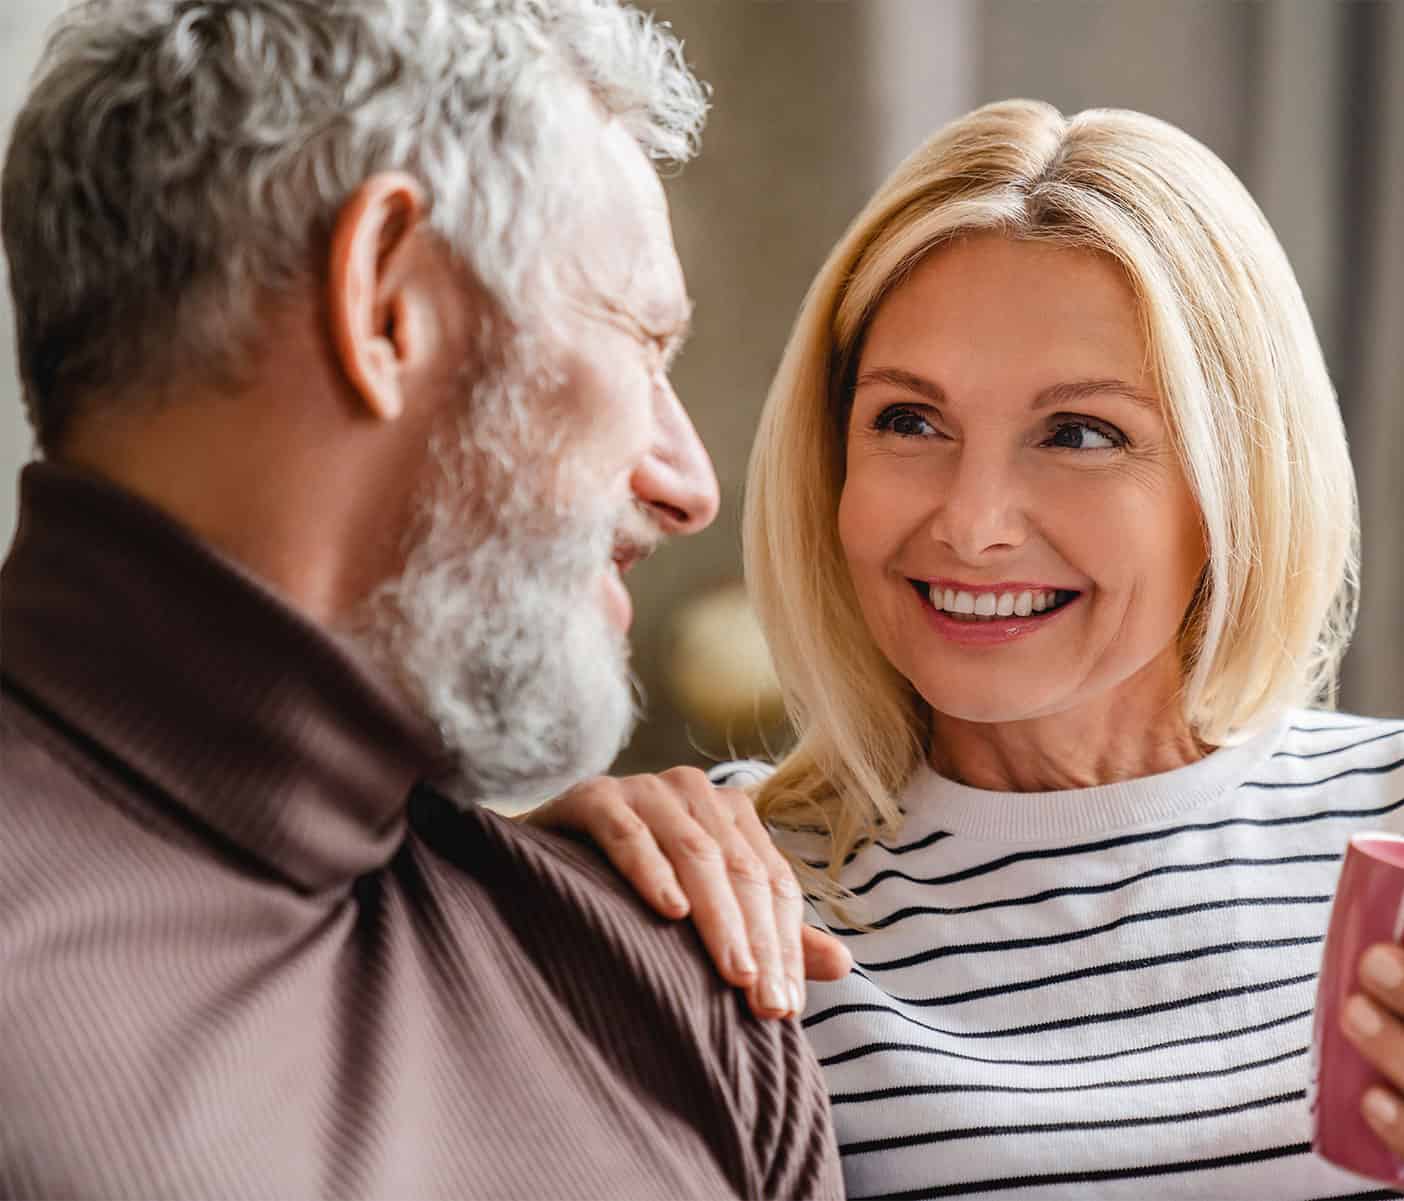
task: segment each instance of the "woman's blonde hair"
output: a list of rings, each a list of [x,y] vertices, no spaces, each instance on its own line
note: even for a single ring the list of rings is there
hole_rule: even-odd
[[[943,127],[901,165],[862,211],[824,264],[805,299],[764,410],[750,465],[744,524],[746,575],[777,666],[798,743],[757,795],[764,817],[783,824],[821,824],[831,836],[828,870],[806,882],[833,897],[839,868],[855,845],[896,830],[897,797],[923,753],[930,715],[923,700],[881,654],[864,623],[838,538],[837,513],[844,472],[847,408],[863,336],[878,306],[925,255],[956,236],[979,231],[1097,251],[1119,262],[1139,299],[1143,329],[1181,462],[1202,513],[1209,563],[1181,630],[1185,716],[1199,738],[1212,746],[1237,741],[1292,705],[1333,701],[1337,668],[1353,625],[1358,541],[1355,490],[1342,421],[1309,315],[1286,256],[1247,190],[1215,155],[1183,132],[1157,119],[1124,110],[1089,110],[1068,119],[1048,104],[1015,100],[985,106]]]

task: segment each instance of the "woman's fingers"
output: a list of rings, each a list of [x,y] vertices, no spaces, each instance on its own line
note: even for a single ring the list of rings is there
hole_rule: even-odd
[[[743,909],[751,900],[737,884],[731,867],[733,860],[744,869],[744,856],[728,853],[736,836],[729,817],[716,813],[715,790],[703,773],[694,769],[676,769],[660,775],[587,782],[551,804],[558,809],[536,819],[539,824],[578,828],[594,839],[615,866],[658,911],[671,918],[690,913],[705,946],[721,975],[732,985],[745,988],[759,984],[763,974],[752,948],[749,927],[753,924]],[[761,939],[763,952],[770,953],[770,944]]]
[[[738,790],[717,788],[696,768],[677,768],[659,775],[589,780],[529,814],[527,822],[546,828],[566,828],[586,833],[647,902],[667,918],[691,914],[703,942],[725,980],[747,990],[751,1008],[761,1017],[785,1016],[804,1008],[804,979],[835,980],[850,970],[852,958],[837,940],[804,926],[804,898],[792,870],[773,844],[748,797]]]
[[[1375,1000],[1398,1016],[1404,1017],[1404,949],[1394,945],[1381,943],[1368,947],[1361,957],[1359,964],[1359,978],[1363,987]]]
[[[1404,1022],[1399,1019],[1404,1013],[1404,953],[1397,947],[1381,944],[1368,949],[1360,960],[1360,979],[1365,992],[1351,997],[1343,1008],[1341,1020],[1344,1031],[1363,1056],[1379,1070],[1394,1087],[1374,1086],[1361,1099],[1362,1112],[1376,1134],[1396,1153],[1404,1154],[1404,1101],[1397,1090],[1404,1089]]]
[[[527,814],[523,821],[544,829],[569,829],[587,834],[645,901],[664,916],[676,919],[687,915],[690,907],[672,866],[659,844],[657,833],[636,809],[637,791],[636,781],[599,777],[584,782]],[[667,822],[670,817],[665,808],[653,816],[656,821]],[[686,812],[677,805],[675,815],[686,818]]]
[[[758,912],[758,894],[768,891],[762,872],[714,788],[702,772],[679,767],[656,777],[637,777],[641,795],[636,804],[657,838],[661,850],[670,862],[689,904],[699,935],[723,977],[736,986],[761,990],[774,966],[775,944],[773,926],[768,932]]]
[[[785,970],[784,952],[777,924],[768,855],[779,857],[755,817],[749,799],[736,790],[715,788],[699,770],[679,767],[663,774],[659,780],[685,800],[691,816],[715,846],[698,846],[689,841],[672,844],[660,837],[662,848],[673,864],[681,884],[693,904],[695,922],[710,950],[724,946],[726,956],[748,962],[754,971],[745,982],[751,1009],[760,1017],[781,1017],[793,1011],[795,997]],[[738,973],[723,970],[724,976],[739,984]],[[708,926],[716,922],[716,934],[709,938]],[[760,837],[747,826],[747,818]]]
[[[765,864],[739,831],[734,828],[723,836],[724,862],[728,885],[735,899],[744,924],[743,935],[758,971],[747,991],[751,1009],[760,1017],[781,1017],[793,1012],[795,999],[784,961],[784,954],[777,927],[770,878]]]
[[[1396,1155],[1404,1156],[1404,1106],[1398,1093],[1380,1086],[1367,1090],[1362,1100],[1362,1111],[1372,1130]]]
[[[840,939],[807,924],[802,931],[802,948],[806,979],[818,981],[832,981],[840,979],[853,968],[853,958]]]
[[[804,1008],[806,979],[827,981],[842,978],[852,967],[852,958],[842,942],[833,936],[805,924],[803,893],[790,865],[775,847],[768,832],[760,821],[749,798],[738,790],[723,789],[718,791],[732,806],[737,826],[763,864],[770,880],[776,936],[779,940],[781,962],[792,996],[792,1011],[799,1014]]]
[[[1404,1088],[1404,1025],[1387,1010],[1365,995],[1357,994],[1350,998],[1342,1009],[1341,1020],[1344,1031],[1362,1055],[1378,1069],[1396,1088]]]
[[[802,946],[804,897],[791,868],[773,844],[748,797],[737,789],[720,789],[719,798],[731,808],[736,830],[755,859],[746,866],[764,883],[756,892],[754,908],[745,909],[749,936],[762,976],[751,998],[752,1008],[769,1016],[802,1012],[804,1005],[804,956]]]

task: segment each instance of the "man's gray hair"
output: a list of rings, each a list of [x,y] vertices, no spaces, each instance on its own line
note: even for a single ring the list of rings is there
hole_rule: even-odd
[[[64,16],[12,135],[0,194],[26,404],[41,447],[53,451],[87,392],[140,386],[184,364],[233,380],[258,331],[255,299],[317,274],[336,215],[360,184],[378,171],[405,170],[427,187],[433,228],[459,256],[508,320],[516,323],[570,198],[572,175],[563,113],[582,86],[657,160],[681,164],[696,152],[708,100],[669,29],[617,0],[88,0]]]

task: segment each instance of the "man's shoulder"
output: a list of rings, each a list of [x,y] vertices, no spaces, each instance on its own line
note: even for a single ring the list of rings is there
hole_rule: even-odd
[[[7,688],[0,692],[0,758],[5,768],[0,774],[0,818],[7,834],[0,842],[0,862],[17,863],[29,853],[35,840],[50,843],[54,838],[82,837],[82,825],[73,820],[72,809],[97,799],[102,791],[97,778],[78,747]],[[0,880],[12,879],[13,872],[6,869]]]
[[[478,808],[462,809],[421,789],[411,806],[411,826],[428,853],[434,885],[451,909],[455,891],[481,924],[484,904],[497,930],[547,978],[581,1038],[595,1040],[597,1052],[641,1081],[691,1080],[689,1121],[704,1133],[721,1162],[746,1162],[743,1194],[775,1196],[841,1196],[841,1183],[823,1077],[797,1021],[759,1021],[714,969],[690,921],[667,921],[652,911],[591,845]],[[677,1105],[671,1086],[658,1084],[661,1100]]]
[[[97,923],[113,930],[125,922],[138,929],[174,895],[188,896],[209,855],[193,829],[152,802],[148,789],[129,767],[7,686],[0,694],[0,916],[0,941],[15,935],[84,938]]]
[[[665,920],[648,907],[591,842],[568,833],[543,829],[505,817],[481,806],[462,808],[438,795],[424,796],[422,790],[411,807],[412,825],[433,853],[473,877],[480,887],[504,898],[521,897],[521,905],[504,907],[503,914],[509,922],[518,917],[532,928],[524,932],[548,939],[553,931],[541,919],[555,913],[555,931],[576,927],[601,945],[666,961],[675,986],[683,984],[699,999],[702,994],[722,998],[730,991],[711,968],[691,923]]]
[[[166,825],[139,800],[132,782],[117,761],[82,735],[74,732],[7,684],[0,692],[0,757],[5,769],[0,775],[0,816],[8,837],[0,840],[0,856],[13,860],[32,850],[25,840],[39,839],[51,849],[56,843],[99,843],[112,854],[114,834],[145,836]]]
[[[62,739],[25,704],[8,684],[0,692],[0,749],[3,753],[6,770],[0,777],[0,802],[8,813],[14,810],[35,787],[59,776],[74,782],[74,774],[62,751]]]
[[[525,867],[546,877],[553,885],[573,894],[563,900],[577,899],[574,889],[582,888],[598,900],[623,914],[637,917],[642,927],[651,930],[673,929],[678,923],[658,919],[639,897],[636,891],[609,863],[601,851],[585,836],[566,831],[545,829],[483,809],[478,815],[489,837],[499,842],[505,852],[520,860]]]

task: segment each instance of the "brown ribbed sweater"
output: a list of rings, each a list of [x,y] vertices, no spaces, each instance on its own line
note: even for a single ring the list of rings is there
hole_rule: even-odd
[[[756,1023],[705,962],[692,931],[651,917],[590,850],[477,810],[460,811],[422,783],[438,756],[436,740],[342,645],[174,522],[131,496],[77,471],[37,464],[23,473],[20,529],[0,581],[0,1197],[30,1198],[840,1197],[841,1183],[822,1079],[795,1023]]]

